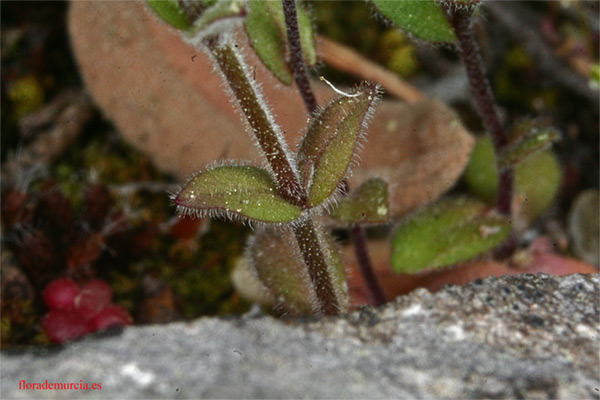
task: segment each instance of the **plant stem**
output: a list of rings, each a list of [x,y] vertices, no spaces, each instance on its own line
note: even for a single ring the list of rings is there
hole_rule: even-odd
[[[359,268],[362,275],[369,290],[369,293],[374,306],[378,306],[386,303],[387,301],[385,293],[381,287],[372,266],[367,249],[366,236],[363,228],[360,225],[356,224],[351,228],[351,234],[358,263]]]
[[[302,52],[297,16],[296,4],[296,0],[282,0],[289,48],[290,52],[291,66],[294,74],[294,78],[308,112],[312,116],[317,109],[317,101],[309,81],[306,65]],[[386,301],[385,296],[379,285],[372,267],[366,242],[366,236],[364,230],[360,225],[355,224],[350,233],[354,236],[354,247],[360,270],[366,282],[375,305],[384,304]]]
[[[473,10],[472,6],[464,8],[454,8],[452,14],[449,14],[449,18],[459,42],[460,54],[466,70],[472,94],[486,130],[490,133],[497,157],[508,143],[508,141],[495,106],[493,97],[484,69],[477,44],[471,26],[471,21]],[[513,193],[514,179],[513,168],[498,169],[499,175],[496,208],[502,214],[510,217]]]
[[[220,68],[230,89],[237,100],[275,176],[278,186],[279,195],[294,204],[300,206],[304,204],[304,192],[297,173],[288,155],[289,151],[280,131],[264,106],[265,102],[259,92],[253,86],[247,72],[248,69],[230,43],[220,43],[219,37],[209,37],[204,41],[214,59]]]
[[[273,119],[268,113],[257,87],[253,86],[242,58],[230,44],[219,42],[219,37],[211,37],[205,40],[206,45],[221,71],[233,94],[239,103],[275,175],[279,186],[280,195],[300,207],[305,207],[306,192],[301,185],[285,141]],[[324,315],[337,315],[340,311],[340,303],[337,298],[324,254],[316,231],[310,218],[307,218],[293,229],[303,258],[308,268],[309,275],[319,303],[319,308]]]
[[[290,52],[290,59],[295,81],[307,109],[310,116],[317,110],[317,102],[314,93],[311,88],[307,73],[306,65],[304,59],[301,46],[300,34],[298,25],[296,5],[296,0],[282,0],[289,48]]]
[[[311,219],[307,219],[294,228],[294,232],[302,254],[305,263],[308,267],[309,275],[313,286],[315,290],[320,309],[323,315],[337,315],[340,311],[340,306],[326,262],[315,228]]]

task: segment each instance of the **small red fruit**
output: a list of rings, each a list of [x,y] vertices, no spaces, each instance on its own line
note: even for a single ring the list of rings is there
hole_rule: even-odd
[[[97,279],[91,281],[84,285],[79,294],[74,300],[75,310],[81,314],[87,321],[95,316],[111,303],[112,297],[112,291],[109,285],[102,280]]]
[[[95,331],[105,329],[113,325],[133,325],[133,319],[129,313],[126,309],[120,306],[115,304],[111,304],[105,308],[97,315],[90,322],[89,326],[91,331]]]
[[[73,310],[75,306],[74,301],[80,292],[79,286],[72,280],[64,278],[60,278],[49,283],[43,291],[43,299],[47,306],[51,310]]]
[[[83,318],[77,313],[72,311],[58,310],[51,310],[45,317],[42,322],[43,329],[52,342],[61,343],[77,338],[89,332],[88,326]]]

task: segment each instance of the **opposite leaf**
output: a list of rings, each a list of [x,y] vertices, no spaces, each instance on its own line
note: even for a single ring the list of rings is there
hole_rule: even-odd
[[[288,53],[287,42],[287,33],[284,16],[282,2],[270,0],[253,0],[248,3],[248,13],[245,19],[245,28],[253,48],[266,67],[284,84],[289,85],[293,82],[293,74],[287,62]],[[310,19],[304,10],[298,6],[297,14],[302,51],[306,63],[311,66],[316,64],[316,52],[313,32]]]
[[[317,57],[313,30],[310,18],[305,10],[297,4],[296,11],[302,51],[306,64],[313,67],[317,61]],[[287,29],[286,27],[282,1],[276,0],[265,0],[264,4],[269,8],[270,12],[279,28],[282,33],[282,37],[287,47]]]
[[[271,296],[279,302],[280,306],[293,314],[300,315],[305,314],[320,315],[321,311],[315,290],[296,239],[290,230],[275,231],[269,230],[261,230],[250,241],[246,254],[259,280],[268,290]],[[327,272],[330,276],[341,309],[345,310],[348,306],[348,290],[341,258],[331,236],[321,229],[317,228],[318,239],[327,265]]]
[[[549,128],[534,129],[521,136],[503,150],[499,158],[499,168],[505,168],[519,164],[527,158],[535,154],[543,151],[549,149],[553,142],[557,141],[559,137],[559,133],[555,129],[548,127]]]
[[[311,121],[298,153],[298,166],[303,182],[308,191],[308,206],[313,207],[322,203],[334,193],[345,176],[355,154],[361,137],[365,133],[367,120],[372,113],[380,96],[379,87],[371,83],[359,89],[356,93],[348,95],[344,94],[339,98],[333,101],[319,114]]]
[[[249,38],[250,42],[256,53],[267,68],[283,83],[287,85],[291,84],[293,80],[293,75],[286,61],[286,41],[285,30],[282,31],[280,26],[276,20],[276,15],[274,15],[269,4],[273,2],[266,0],[255,0],[248,3],[248,13],[245,19],[245,28]],[[282,2],[278,2],[280,6]]]
[[[361,223],[365,224],[384,223],[388,220],[389,216],[388,193],[388,184],[383,180],[376,177],[365,182],[347,197],[342,199],[330,214],[332,218],[348,223]]]
[[[456,38],[452,29],[446,18],[439,2],[435,0],[372,0],[380,12],[400,28],[422,39],[435,42],[454,42]]]
[[[447,266],[470,259],[497,246],[507,237],[511,230],[511,226],[508,219],[494,213],[483,203],[469,198],[456,198],[443,200],[427,207],[409,218],[393,236],[391,263],[395,272],[402,273],[416,273],[422,270]]]
[[[519,231],[524,228],[548,208],[552,202],[560,186],[562,172],[558,161],[555,156],[549,149],[529,156],[515,166],[515,198],[518,202],[515,212],[516,220],[520,222],[514,228]],[[498,175],[496,169],[496,158],[490,138],[487,136],[477,141],[472,153],[471,158],[466,170],[465,177],[471,193],[489,203],[493,202],[496,196],[498,183]]]
[[[180,213],[184,214],[217,216],[224,215],[231,218],[236,216],[243,217],[255,222],[280,223],[292,221],[300,217],[302,210],[298,207],[289,203],[278,196],[276,185],[268,172],[259,168],[248,166],[232,166],[213,167],[199,173],[188,181],[174,199]]]

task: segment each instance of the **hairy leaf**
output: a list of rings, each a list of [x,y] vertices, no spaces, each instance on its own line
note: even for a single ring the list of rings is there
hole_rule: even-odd
[[[293,74],[286,60],[288,56],[287,35],[282,3],[281,1],[263,0],[254,0],[248,3],[248,13],[245,19],[245,28],[250,40],[250,42],[256,53],[268,69],[284,84],[289,85],[293,82]],[[316,64],[317,59],[314,38],[311,21],[307,14],[302,8],[298,6],[297,14],[302,52],[306,63],[312,66]]]
[[[372,0],[380,12],[400,28],[422,39],[435,42],[454,42],[456,38],[452,29],[446,18],[442,9],[438,1],[434,0]]]
[[[251,239],[246,253],[260,281],[269,291],[272,296],[279,301],[281,306],[291,313],[299,315],[306,314],[317,315],[321,313],[314,288],[294,234],[288,230],[278,231],[264,230],[259,232]],[[348,308],[348,291],[343,268],[341,258],[331,237],[323,229],[317,228],[319,240],[333,285],[342,309]]]
[[[317,61],[316,46],[315,48],[314,34],[310,18],[304,9],[297,4],[296,11],[302,51],[306,64],[313,67]],[[287,31],[283,9],[282,1],[275,1],[263,0],[265,5],[269,10],[274,20],[282,34],[282,37],[287,46]]]
[[[348,196],[340,201],[330,214],[333,218],[346,223],[383,223],[387,221],[389,217],[388,190],[388,184],[383,180],[376,177],[365,182]]]
[[[239,216],[247,218],[252,221],[274,223],[290,222],[300,217],[302,210],[298,207],[289,203],[278,196],[275,182],[267,171],[259,168],[248,166],[232,166],[212,167],[199,173],[186,183],[174,200],[180,212],[184,214],[218,216],[222,214],[231,217]]]
[[[399,273],[416,273],[424,269],[442,267],[468,260],[497,246],[507,237],[511,230],[510,221],[505,217],[495,214],[483,203],[473,199],[464,198],[446,199],[423,209],[403,223],[393,237],[391,262],[394,270]]]
[[[517,203],[516,216],[521,222],[518,230],[522,229],[540,215],[552,202],[560,185],[562,175],[560,166],[552,151],[546,150],[530,156],[526,158],[515,167],[515,190]],[[496,169],[496,158],[490,138],[485,137],[477,141],[465,174],[466,181],[471,192],[476,196],[489,203],[493,202],[496,196],[498,181],[498,175]]]
[[[248,3],[248,14],[245,19],[245,28],[249,38],[250,42],[256,53],[267,68],[283,83],[287,85],[291,84],[293,80],[292,72],[286,61],[286,41],[285,30],[281,31],[281,26],[277,22],[277,12],[274,16],[272,1],[264,0],[255,0]],[[281,6],[281,2],[277,2]]]
[[[374,84],[367,84],[351,95],[344,95],[333,101],[318,115],[311,121],[298,153],[298,164],[303,183],[308,190],[308,205],[312,207],[319,205],[329,198],[335,191],[344,177],[357,150],[358,143],[366,129],[366,122],[379,98],[378,86]]]
[[[191,24],[184,12],[180,6],[177,0],[146,0],[146,2],[151,9],[164,21],[177,29],[188,30],[191,26]]]

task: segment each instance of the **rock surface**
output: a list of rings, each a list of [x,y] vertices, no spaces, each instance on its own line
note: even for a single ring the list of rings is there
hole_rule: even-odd
[[[102,382],[102,389],[84,393],[87,398],[549,398],[572,399],[598,398],[600,388],[598,359],[600,274],[562,277],[525,275],[481,280],[464,287],[449,287],[433,295],[422,288],[379,309],[365,308],[341,318],[318,320],[278,320],[264,316],[248,316],[227,319],[205,318],[189,323],[127,328],[120,335],[89,338],[42,355],[37,351],[2,355],[2,398],[80,398],[83,392],[75,390],[57,392],[52,390],[30,391],[18,390],[19,382]]]

